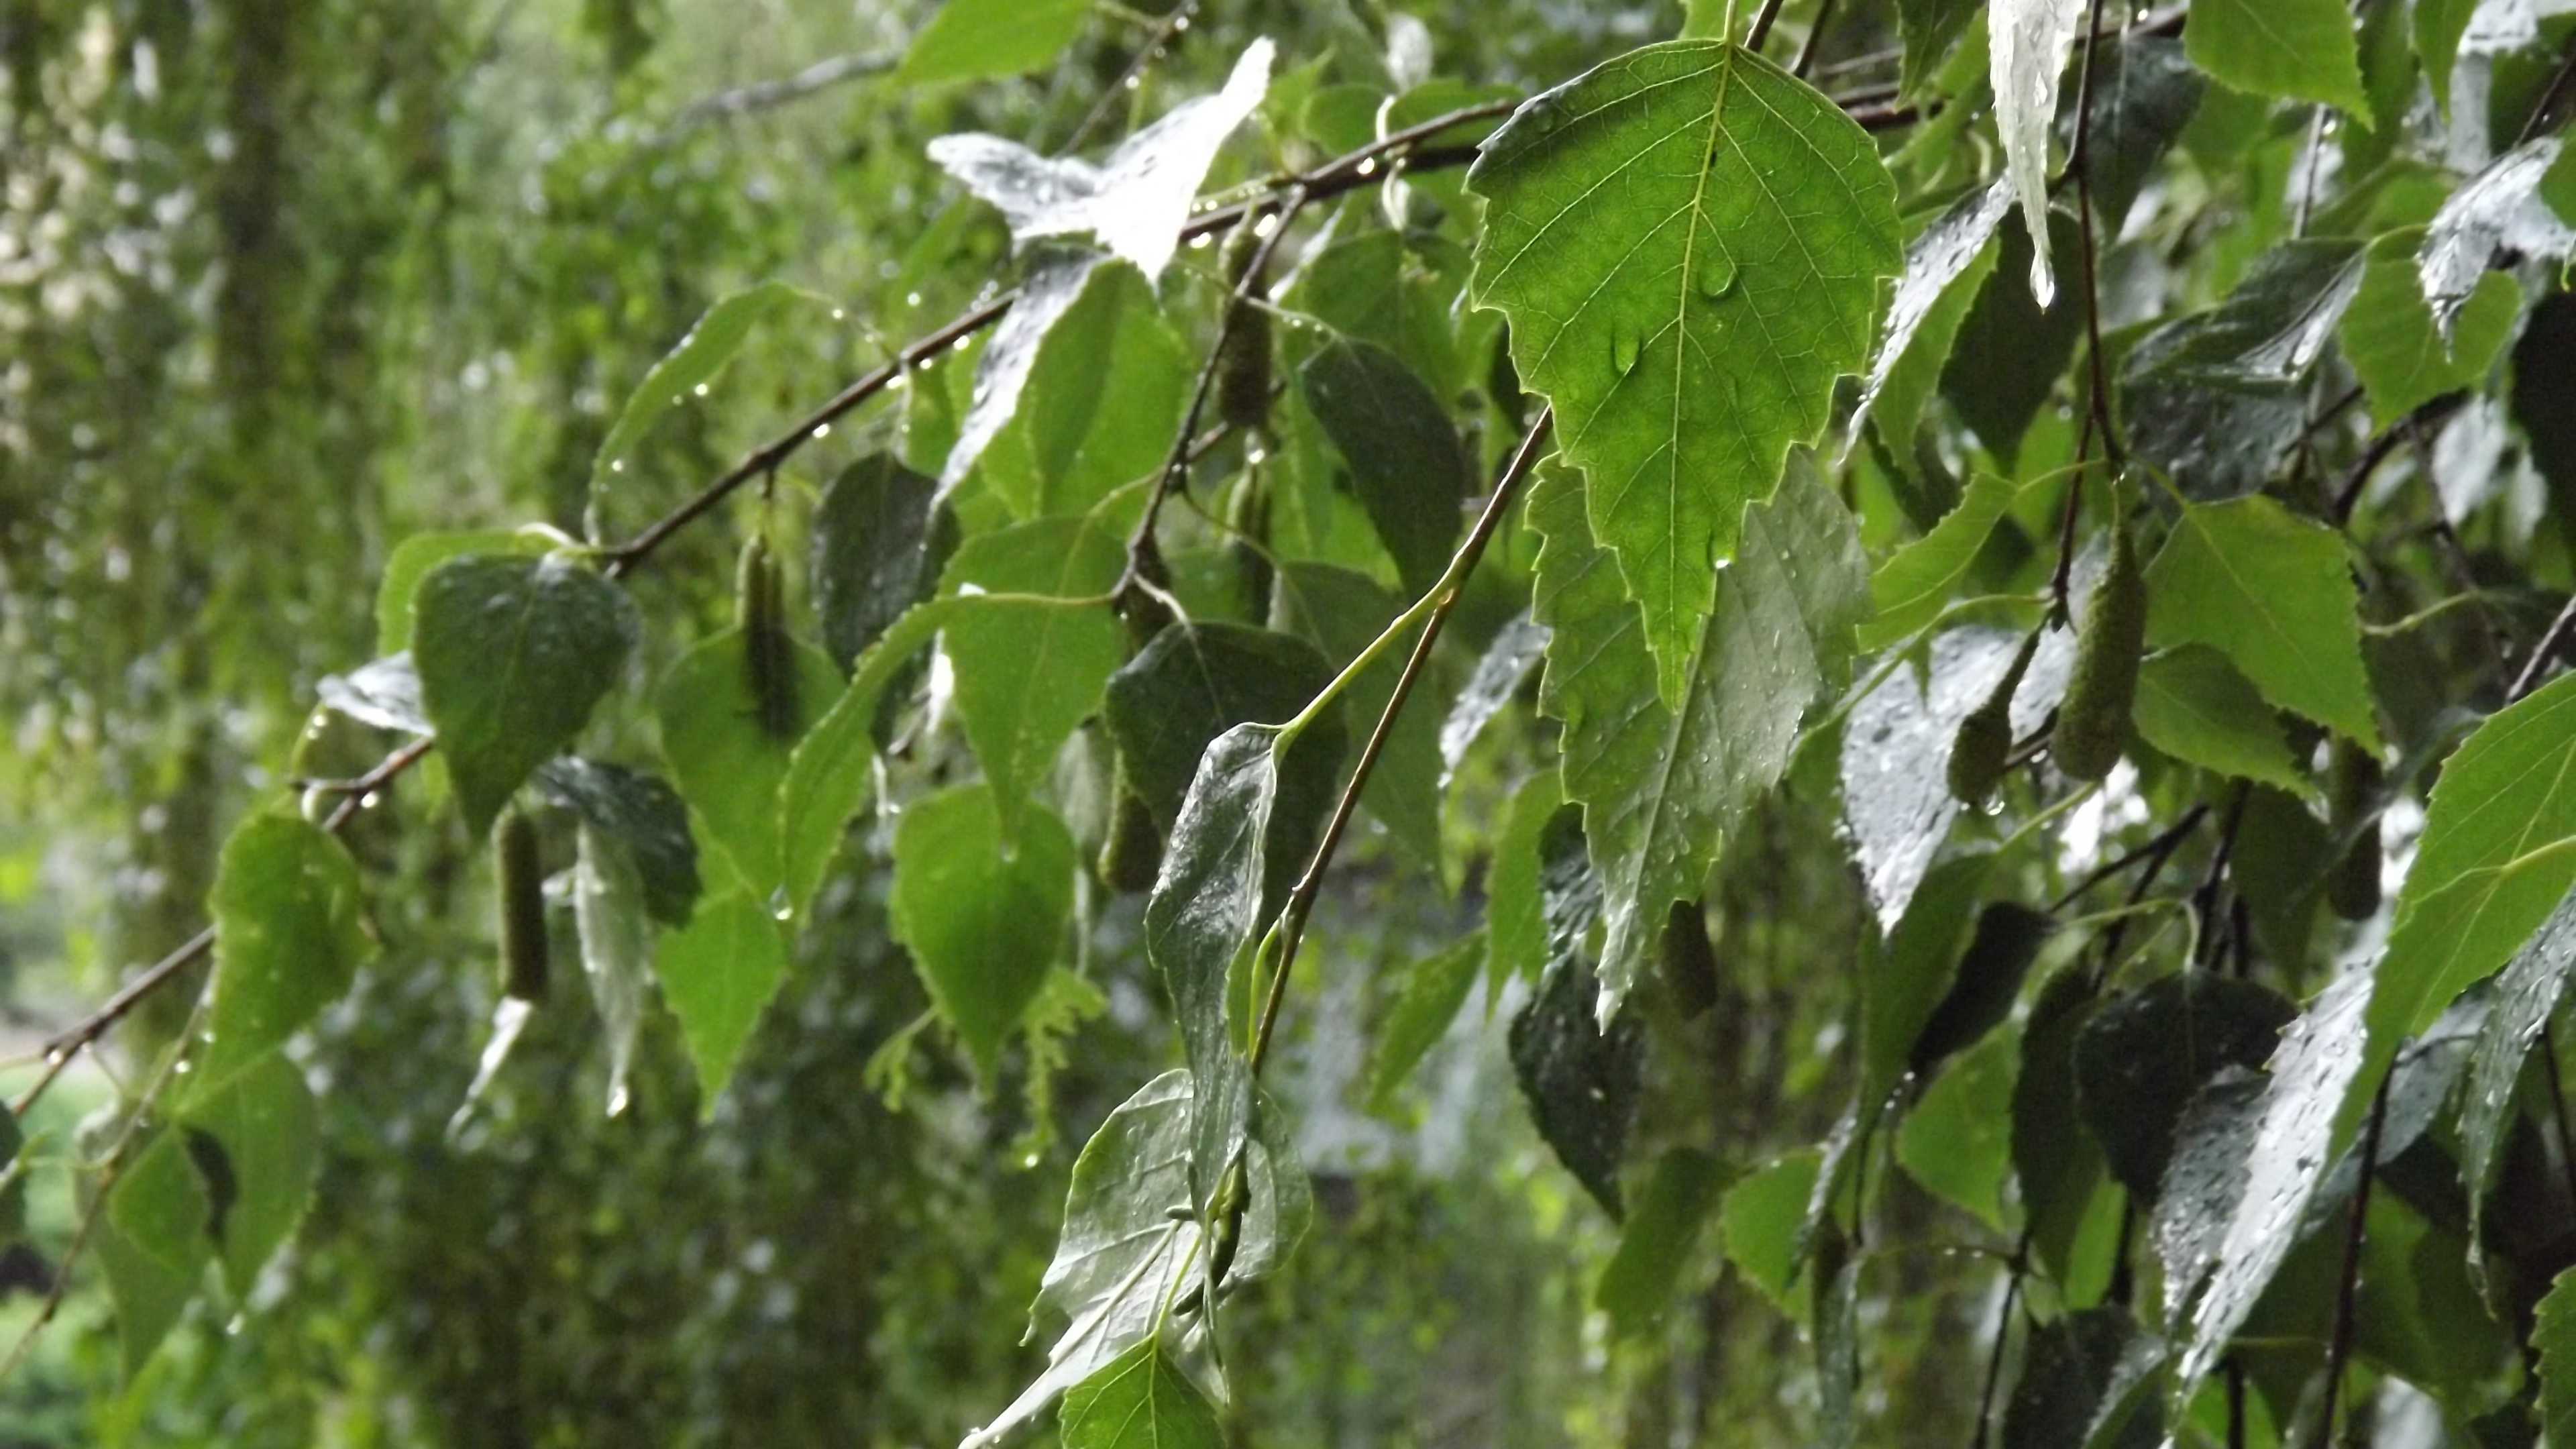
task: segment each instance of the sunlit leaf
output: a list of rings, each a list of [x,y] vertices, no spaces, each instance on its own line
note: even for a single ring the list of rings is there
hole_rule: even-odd
[[[338,842],[302,819],[258,815],[243,823],[224,846],[209,903],[216,922],[209,1045],[193,1076],[192,1096],[203,1098],[259,1061],[349,989],[359,963],[373,951],[365,929],[357,866]]]
[[[582,964],[606,1042],[609,1070],[606,1110],[612,1116],[622,1113],[629,1098],[628,1081],[648,999],[654,933],[646,908],[643,881],[632,853],[619,840],[586,824],[578,830],[576,861],[572,877],[572,898],[581,941]]]
[[[665,1002],[678,1022],[699,1082],[702,1114],[711,1113],[738,1059],[785,974],[787,965],[783,928],[764,905],[738,889],[704,903],[686,929],[670,933],[661,940],[652,960]]]
[[[745,342],[752,330],[802,293],[784,282],[766,281],[719,299],[650,371],[627,400],[599,448],[593,467],[594,486],[629,454],[638,440],[659,420],[714,379]]]
[[[1023,813],[1018,838],[1005,840],[992,790],[980,784],[953,787],[908,804],[897,821],[891,915],[895,937],[907,947],[935,1005],[990,1079],[1003,1041],[1017,1025],[1062,949],[1078,862],[1071,839],[1055,816],[1034,808]]]
[[[894,78],[898,84],[924,84],[1016,74],[1050,68],[1077,36],[1092,7],[1084,0],[948,0],[912,38]]]
[[[1156,1336],[1140,1342],[1065,1392],[1060,1411],[1061,1441],[1065,1449],[1223,1449],[1225,1437],[1208,1399],[1170,1362]]]

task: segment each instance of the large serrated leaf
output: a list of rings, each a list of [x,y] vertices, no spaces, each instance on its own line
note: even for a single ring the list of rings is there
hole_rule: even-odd
[[[2276,97],[2314,101],[2336,106],[2367,126],[2370,120],[2369,102],[2363,90],[2352,14],[2342,0],[2203,0],[2194,6],[2184,37],[2188,55],[2196,66],[2235,90]]]
[[[1059,1412],[1062,1449],[1224,1449],[1225,1438],[1212,1405],[1165,1354],[1158,1335],[1141,1342],[1066,1392]]]
[[[2153,747],[2184,762],[2227,775],[2268,784],[2293,793],[2306,793],[2309,781],[2294,766],[2277,719],[2256,688],[2216,650],[2197,644],[2158,653],[2141,664],[2131,718],[2140,736]]]
[[[1475,297],[1508,316],[1520,378],[1553,401],[1564,455],[1586,473],[1585,514],[1638,602],[1658,695],[1678,708],[1715,590],[1714,563],[1734,553],[1745,507],[1774,490],[1792,444],[1814,440],[1828,418],[1835,377],[1861,368],[1870,353],[1881,282],[1904,265],[1891,182],[1867,135],[1826,98],[1760,58],[1724,42],[1684,41],[1639,48],[1527,104],[1487,141],[1469,183],[1491,200],[1477,254]]]
[[[2205,643],[2227,656],[2273,705],[2298,712],[2376,751],[2381,744],[2361,653],[2357,595],[2342,539],[2330,529],[2298,518],[2270,498],[2252,497],[2219,504],[2187,507],[2146,573],[2151,598],[2147,637],[2158,647]]]

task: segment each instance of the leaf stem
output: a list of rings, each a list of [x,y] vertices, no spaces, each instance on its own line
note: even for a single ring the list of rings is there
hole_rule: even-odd
[[[2507,692],[2506,704],[2518,702],[2536,689],[2550,661],[2565,645],[2571,634],[2576,634],[2576,593],[2570,599],[2538,641]]]
[[[2070,152],[2069,168],[2076,176],[2086,305],[2092,418],[2100,433],[2105,457],[2116,471],[2124,455],[2109,411],[2108,382],[2101,333],[2096,234],[2090,177],[2091,99],[2096,57],[2101,37],[2102,0],[2091,0],[2076,105],[2076,129]]]
[[[1762,49],[1784,4],[1784,0],[1763,0],[1761,8],[1756,12],[1744,43],[1744,49],[1757,53]]]
[[[2317,1449],[2327,1449],[2333,1442],[2338,1396],[2355,1337],[2360,1263],[2366,1240],[2366,1220],[2394,1071],[2383,1073],[2361,1143],[2360,1174],[2349,1218],[2335,1317],[2325,1369],[2324,1396],[2318,1421]]]

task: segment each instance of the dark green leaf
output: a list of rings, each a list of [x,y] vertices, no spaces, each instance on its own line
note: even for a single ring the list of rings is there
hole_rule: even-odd
[[[662,939],[653,962],[665,1002],[680,1025],[699,1082],[702,1115],[709,1114],[787,969],[784,929],[764,905],[739,890],[708,901],[686,928]]]
[[[624,405],[600,447],[593,466],[594,487],[605,474],[618,470],[634,445],[654,424],[720,373],[755,327],[801,293],[783,282],[766,281],[724,297],[715,302],[673,349],[655,364]]]
[[[1909,1068],[1919,1036],[1951,990],[1960,958],[1974,926],[1980,896],[1994,860],[1989,852],[1954,857],[1929,870],[1902,917],[1877,946],[1862,977],[1861,1075],[1860,1098],[1865,1103],[1881,1102]]]
[[[1932,221],[1908,246],[1906,264],[1891,303],[1878,356],[1867,379],[1850,428],[1857,433],[1865,420],[1876,422],[1884,436],[1899,440],[1914,437],[1921,411],[1946,362],[1960,326],[1994,264],[1993,234],[2011,202],[2009,187],[1999,184],[1967,196]]]
[[[1981,7],[1976,0],[1899,0],[1898,13],[1904,46],[1902,92],[1910,95],[1916,93],[1967,29]]]
[[[1813,1148],[1794,1150],[1743,1177],[1726,1192],[1721,1212],[1727,1256],[1737,1269],[1779,1307],[1787,1310],[1789,1289],[1801,1266],[1798,1244],[1819,1173],[1821,1154]]]
[[[1851,1449],[1858,1432],[1858,1397],[1861,1377],[1858,1278],[1866,1260],[1856,1257],[1831,1265],[1820,1256],[1820,1274],[1814,1282],[1814,1339],[1819,1391],[1816,1442],[1820,1449]]]
[[[1481,931],[1458,940],[1446,948],[1408,966],[1398,992],[1379,1027],[1370,1072],[1369,1107],[1383,1114],[1392,1108],[1397,1092],[1432,1046],[1445,1034],[1477,979],[1477,969],[1486,957],[1486,938]]]
[[[2012,1158],[2034,1250],[2042,1264],[2063,1278],[2071,1258],[2074,1241],[2103,1170],[2102,1153],[2078,1114],[2073,1054],[2076,1038],[2098,1008],[2081,970],[2060,971],[2042,989],[2022,1030],[2021,1061],[2012,1098]]]
[[[1984,446],[2008,467],[2017,456],[2022,435],[2065,373],[2083,329],[2083,312],[2076,301],[2040,306],[2028,283],[2034,256],[2025,222],[2017,213],[2001,222],[1998,258],[1956,334],[1941,379],[1941,390]],[[2066,254],[2081,245],[2080,236],[2068,218],[2052,213],[2049,224],[2053,249]]]
[[[2117,234],[2142,186],[2196,112],[2208,84],[2187,60],[2182,44],[2164,38],[2131,31],[2103,49],[2095,61],[2090,135],[2087,142],[2089,192],[2106,233]],[[2071,142],[2073,110],[2071,96],[2060,121]]]
[[[1564,803],[1556,771],[1544,770],[1525,781],[1512,797],[1486,874],[1489,1001],[1498,1000],[1505,984],[1515,977],[1535,985],[1547,961],[1547,933],[1542,900],[1542,843],[1549,825]]]
[[[600,699],[618,680],[640,629],[634,605],[617,586],[560,554],[537,558],[479,555],[450,559],[426,574],[416,595],[413,653],[426,707],[453,780],[469,833],[479,838],[533,768],[570,745]]]
[[[701,888],[696,849],[690,830],[686,804],[670,786],[651,774],[579,756],[562,755],[537,769],[534,782],[550,801],[577,813],[585,824],[620,843],[633,858],[642,883],[645,906],[654,919],[672,927],[686,926]]]
[[[1623,1214],[1618,1175],[1643,1088],[1646,1041],[1634,1014],[1617,1016],[1603,1029],[1599,985],[1582,946],[1602,908],[1599,883],[1587,858],[1577,816],[1560,810],[1542,843],[1542,898],[1551,955],[1534,996],[1510,1024],[1510,1054],[1535,1126],[1565,1165],[1614,1219]]]
[[[1399,356],[1374,342],[1337,339],[1323,347],[1299,369],[1307,407],[1343,458],[1357,496],[1396,565],[1404,590],[1413,596],[1427,592],[1443,571],[1462,528],[1461,502],[1468,482],[1468,460],[1441,401]]]
[[[1773,492],[1792,444],[1814,441],[1827,420],[1836,376],[1861,368],[1873,344],[1881,281],[1904,265],[1891,182],[1867,135],[1824,97],[1762,59],[1723,42],[1682,41],[1636,49],[1527,104],[1487,142],[1469,181],[1491,201],[1478,247],[1476,298],[1506,314],[1521,378],[1554,403],[1564,454],[1587,474],[1584,514],[1638,603],[1658,694],[1669,708],[1681,708],[1717,587],[1712,564],[1734,554],[1747,506]]]
[[[1999,1232],[2006,1228],[2001,1192],[2011,1173],[2011,1104],[2018,1071],[2020,1042],[2008,1033],[1993,1034],[1946,1067],[1906,1114],[1896,1140],[1896,1158],[1923,1187],[1972,1213]]]
[[[1091,10],[1087,0],[948,0],[912,38],[894,80],[899,84],[924,84],[1009,75],[1051,68],[1075,39]]]
[[[2483,1203],[2493,1183],[2505,1134],[2517,1117],[2518,1088],[2527,1056],[2554,1015],[2576,963],[2576,891],[2570,892],[2500,974],[2491,1006],[2471,1054],[2468,1086],[2459,1111],[2461,1175],[2473,1203]],[[2471,1213],[2473,1246],[2481,1246],[2484,1213]]]
[[[841,689],[837,674],[821,652],[801,643],[791,644],[797,696],[785,732],[773,732],[765,723],[747,659],[748,634],[729,628],[680,656],[665,674],[656,698],[662,749],[681,792],[739,881],[761,898],[781,885],[780,791],[797,742],[818,721]]]
[[[194,1076],[191,1098],[202,1099],[260,1060],[348,990],[358,964],[373,951],[362,921],[363,908],[356,865],[337,841],[302,819],[258,815],[244,822],[225,845],[209,900],[216,931],[209,1046]]]
[[[2158,647],[2205,643],[2226,655],[2273,705],[2301,713],[2376,751],[2381,744],[2361,655],[2358,600],[2342,538],[2331,529],[2298,518],[2270,498],[2256,497],[2186,509],[2146,573],[2150,591],[2149,640]]]
[[[937,483],[882,451],[860,458],[836,476],[823,492],[812,521],[811,585],[826,653],[843,670],[899,616],[928,592],[942,560],[933,497]]]
[[[2045,913],[2012,901],[1993,901],[1982,908],[1947,992],[1917,1035],[1909,1054],[1909,1069],[1924,1074],[1952,1053],[1968,1048],[2007,1018],[2030,968],[2054,929],[2053,919]]]
[[[403,540],[388,556],[376,603],[378,654],[390,656],[410,649],[412,642],[415,593],[423,577],[438,565],[458,557],[473,555],[543,556],[564,541],[547,529],[487,529],[419,534]]]
[[[1594,1305],[1609,1315],[1615,1336],[1633,1336],[1650,1328],[1685,1285],[1684,1277],[1704,1226],[1726,1184],[1726,1172],[1716,1158],[1695,1148],[1677,1147],[1663,1153],[1646,1190],[1625,1225],[1616,1252],[1603,1272],[1594,1296]]]
[[[2264,986],[2190,969],[2103,1002],[2076,1038],[2072,1059],[2082,1117],[2102,1146],[2112,1173],[2140,1202],[2151,1201],[2161,1184],[2183,1114],[2202,1086],[2224,1066],[2260,1068],[2272,1054],[2284,1026],[2297,1015],[2295,1006]]]
[[[2576,1442],[2576,1268],[2561,1272],[2540,1304],[2531,1342],[2539,1360],[2541,1415],[2546,1442],[2553,1444]]]
[[[1147,1338],[1066,1391],[1059,1414],[1063,1449],[1222,1449],[1226,1441],[1211,1404],[1165,1355],[1158,1336]]]
[[[2511,356],[2511,409],[2527,443],[2529,461],[2542,475],[2549,489],[2549,509],[2562,542],[2576,548],[2576,294],[2562,293],[2543,299],[2532,311]]]
[[[997,804],[1005,837],[1017,838],[1032,792],[1045,778],[1074,728],[1100,708],[1105,681],[1119,668],[1125,648],[1124,632],[1104,600],[1126,564],[1122,539],[1093,518],[1055,518],[979,536],[962,547],[943,580],[943,589],[971,586],[987,593],[983,602],[958,614],[947,626],[942,645],[954,668],[956,705]]]
[[[202,1285],[208,1242],[185,1267],[172,1267],[138,1246],[119,1228],[113,1198],[108,1212],[101,1214],[93,1225],[91,1247],[105,1273],[109,1294],[115,1309],[122,1367],[129,1380],[140,1371],[160,1342],[177,1323]],[[158,1179],[170,1192],[199,1194],[195,1201],[203,1204],[202,1191],[182,1152],[173,1152],[170,1165],[177,1173]],[[128,1171],[128,1179],[145,1164],[139,1159]]]
[[[320,1159],[320,1127],[317,1107],[301,1073],[280,1054],[270,1053],[235,1076],[221,1089],[192,1101],[185,1114],[201,1176],[213,1187],[212,1164],[217,1160],[231,1191],[227,1199],[218,1194],[208,1223],[218,1247],[226,1285],[237,1301],[248,1297],[268,1259],[293,1231],[308,1205]]]
[[[1440,862],[1440,787],[1442,775],[1438,668],[1434,664],[1417,680],[1405,711],[1398,716],[1362,796],[1362,803],[1423,862],[1437,868]],[[1346,668],[1401,611],[1402,604],[1366,576],[1334,565],[1296,561],[1280,566],[1273,582],[1271,627],[1313,641],[1335,669]],[[1373,729],[1405,664],[1405,650],[1389,650],[1350,684],[1342,700],[1345,717]]]
[[[166,1271],[195,1278],[215,1246],[210,1230],[211,1200],[198,1168],[192,1163],[184,1129],[171,1127],[158,1131],[117,1178],[110,1193],[106,1215],[126,1244]]]
[[[2308,792],[2307,778],[2294,767],[2277,719],[2256,688],[2215,649],[2195,643],[2158,653],[2142,663],[2131,717],[2140,737],[2157,749],[2187,763],[2230,776],[2258,781],[2293,793]]]
[[[1428,275],[1408,252],[1408,236],[1386,229],[1337,240],[1305,264],[1296,303],[1338,335],[1374,344],[1396,355],[1440,397],[1453,392],[1462,374],[1448,303],[1457,285]],[[1371,100],[1371,131],[1374,127],[1375,100]]]
[[[1023,814],[1018,839],[1005,840],[991,789],[967,784],[909,803],[898,819],[894,844],[895,870],[890,907],[895,936],[908,948],[933,1002],[990,1079],[1004,1040],[1015,1029],[1061,951],[1078,862],[1071,838],[1054,815],[1034,808]]]
[[[2099,1443],[2106,1449],[2151,1449],[2162,1440],[2162,1423],[2158,1414],[2132,1415],[2116,1435],[2098,1442],[2088,1437],[2109,1395],[2123,1359],[2140,1333],[2126,1308],[2107,1306],[2078,1311],[2032,1328],[2021,1373],[2004,1416],[2000,1443],[2004,1449],[2055,1449]]]
[[[2185,27],[2185,46],[2193,64],[2234,89],[2275,97],[2308,100],[2337,106],[2366,126],[2371,116],[2362,86],[2352,16],[2343,0],[2205,0],[2193,9],[2191,24]]]
[[[877,748],[875,727],[883,692],[910,667],[912,659],[935,639],[941,627],[984,603],[975,597],[930,600],[905,613],[857,662],[850,683],[795,749],[778,795],[783,873],[790,903],[799,913],[810,903],[842,841],[847,823],[871,791]]]
[[[2164,1318],[2168,1327],[2178,1324],[2213,1263],[2240,1204],[2264,1108],[2266,1078],[2246,1068],[2233,1066],[2219,1070],[2197,1091],[2176,1127],[2173,1149],[2149,1216],[2149,1236],[2163,1269]]]

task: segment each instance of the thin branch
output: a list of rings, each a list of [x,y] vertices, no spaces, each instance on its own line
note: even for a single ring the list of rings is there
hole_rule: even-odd
[[[1807,78],[1816,58],[1834,10],[1835,0],[1820,0],[1817,12],[1801,45],[1791,70],[1792,75],[1802,79]]]
[[[1341,795],[1326,828],[1300,879],[1293,886],[1279,918],[1280,949],[1249,1054],[1250,1069],[1256,1076],[1266,1056],[1275,1029],[1304,927],[1361,793],[1472,572],[1521,487],[1541,457],[1553,425],[1552,409],[1543,409],[1529,427],[1476,522],[1459,546],[1436,589],[1442,590]]]
[[[1970,1449],[1984,1449],[1990,1441],[1995,1403],[2015,1310],[2027,1265],[2029,1234],[2026,1228],[2022,1246],[2015,1253],[1980,1396],[1978,1417]]]
[[[2070,151],[2069,170],[2076,175],[2088,336],[2092,415],[2101,435],[2105,458],[2117,469],[2124,455],[2109,412],[2107,372],[2100,325],[2097,248],[2090,176],[2091,102],[2098,40],[2102,33],[2102,0],[2091,0],[2076,105],[2076,131]]]
[[[1784,0],[1765,0],[1753,20],[1744,43],[1744,48],[1757,53],[1762,49],[1783,6]]]
[[[2552,658],[2564,647],[2572,633],[2576,633],[2576,594],[2572,596],[2537,642],[2508,690],[2506,702],[2510,704],[2525,698],[2537,688]]]
[[[141,973],[80,1021],[49,1039],[43,1049],[41,1074],[9,1108],[14,1116],[23,1118],[78,1053],[87,1048],[144,999],[210,951],[216,938],[211,924]]]
[[[2148,841],[2088,873],[2086,877],[2051,904],[2049,914],[2060,912],[2096,886],[2141,862],[2167,859],[2208,813],[2209,805],[2200,801],[2166,829]]]
[[[2576,80],[2576,44],[2571,44],[2567,55],[2517,133],[2515,144],[2518,148],[2536,138],[2542,131],[2550,114]]]
[[[1103,91],[1079,122],[1059,151],[1070,152],[1080,147],[1116,104],[1140,84],[1143,73],[1189,26],[1202,0],[1182,0],[1166,16],[1123,71],[1119,79]]]
[[[2369,440],[2362,453],[2348,471],[2331,500],[2332,521],[2340,526],[2348,523],[2360,495],[2373,474],[2416,429],[2441,420],[2465,402],[2467,393],[2455,392],[2433,399],[2393,422]]]
[[[2238,781],[2218,840],[2200,885],[2194,892],[2191,903],[2195,927],[2201,938],[2195,942],[2195,955],[2205,964],[2208,958],[2206,952],[2217,938],[2213,923],[2228,864],[2241,827],[2250,796],[2250,782]]]
[[[2357,1322],[2357,1298],[2361,1256],[2366,1242],[2366,1220],[2394,1070],[2382,1076],[2361,1145],[2360,1174],[2350,1213],[2334,1323],[2325,1372],[2324,1397],[2318,1423],[2317,1449],[2325,1449],[2332,1444],[2341,1381],[2352,1351]]]
[[[792,76],[743,85],[711,94],[680,109],[664,127],[657,140],[666,145],[710,122],[734,119],[792,103],[854,80],[880,75],[894,68],[901,61],[901,51],[880,51],[833,56],[802,69]]]

